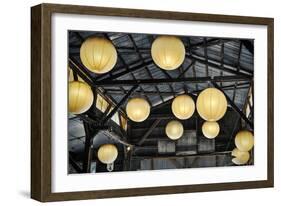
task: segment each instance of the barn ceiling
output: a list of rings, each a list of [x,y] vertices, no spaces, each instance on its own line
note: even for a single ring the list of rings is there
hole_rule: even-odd
[[[200,92],[206,88],[211,87],[214,80],[217,86],[224,91],[228,98],[229,106],[227,114],[220,122],[223,131],[218,138],[207,144],[201,143],[205,141],[199,128],[203,121],[196,115],[189,120],[184,121],[184,126],[188,137],[195,130],[195,137],[194,142],[180,142],[175,145],[175,154],[186,154],[201,155],[207,153],[211,154],[233,149],[233,136],[235,132],[241,125],[241,114],[245,110],[251,86],[253,86],[254,60],[254,40],[246,39],[213,38],[205,37],[179,36],[186,49],[186,57],[184,62],[177,70],[167,71],[159,68],[153,61],[151,55],[151,44],[157,36],[148,34],[139,34],[81,31],[69,31],[68,47],[70,68],[84,70],[91,80],[107,98],[117,105],[136,83],[137,88],[129,97],[141,96],[147,99],[151,105],[152,112],[148,120],[139,124],[129,122],[131,129],[127,141],[136,146],[133,155],[141,157],[154,155],[163,156],[169,156],[169,153],[159,153],[159,144],[165,144],[164,127],[169,120],[174,118],[170,110],[171,100],[179,94],[186,93],[190,95],[195,99]],[[81,62],[79,50],[82,42],[90,36],[101,36],[111,40],[118,52],[118,60],[113,70],[104,74],[98,75],[87,70]],[[83,160],[85,149],[86,135],[81,117],[70,115],[69,120],[69,149],[79,163]],[[103,143],[112,142],[118,145],[118,150],[123,151],[123,145],[113,140],[104,132],[99,132],[95,137],[93,142],[94,148]],[[157,119],[161,119],[150,134],[139,144],[145,134]],[[127,100],[118,108],[125,113],[124,109]],[[148,167],[143,162],[142,168]]]

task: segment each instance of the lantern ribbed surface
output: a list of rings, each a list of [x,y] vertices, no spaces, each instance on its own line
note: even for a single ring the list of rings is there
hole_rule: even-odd
[[[150,113],[150,105],[145,99],[141,98],[133,98],[129,100],[126,106],[126,112],[128,117],[133,121],[137,122],[141,122],[147,119]]]
[[[151,55],[153,59],[154,62],[161,68],[165,70],[173,70],[178,68],[183,62],[185,58],[185,48],[183,43],[179,38],[171,36],[160,36],[155,39],[152,45],[151,50]]]
[[[254,138],[252,132],[245,130],[241,130],[243,131],[240,131],[236,134],[235,139],[235,144],[237,148],[241,151],[247,151],[251,150],[254,145]]]
[[[216,135],[218,135],[220,131],[220,127],[218,123],[217,122],[213,122],[207,121],[202,125],[202,131],[205,137],[210,138],[208,139],[212,139],[216,137],[218,136]]]
[[[91,71],[98,74],[102,74],[108,72],[113,69],[117,61],[117,52],[113,44],[108,40],[104,38],[100,37],[90,37],[84,41],[80,49],[80,58],[84,66]]]
[[[217,121],[223,117],[227,110],[227,101],[225,95],[219,90],[215,88],[207,88],[200,93],[197,99],[196,106],[198,112],[201,117],[207,121]]]
[[[85,112],[90,108],[93,103],[94,98],[93,93],[90,86],[87,84],[83,82],[77,81],[73,81],[69,83],[69,88],[68,107],[68,111],[71,113],[76,114],[80,114]]]
[[[184,120],[190,118],[193,114],[195,110],[195,104],[193,100],[190,96],[186,95],[180,95],[175,98],[172,103],[172,111],[175,116],[179,119]]]

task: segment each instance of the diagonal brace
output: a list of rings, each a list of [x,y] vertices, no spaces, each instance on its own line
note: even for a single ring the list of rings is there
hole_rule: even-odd
[[[216,82],[212,81],[212,85],[213,84],[215,88],[219,89],[225,96],[228,102],[231,106],[240,116],[250,127],[252,130],[253,128],[253,122],[250,121],[246,116],[238,107],[226,94],[218,85]]]
[[[132,93],[134,91],[138,88],[138,85],[134,85],[128,92],[121,100],[114,108],[106,117],[101,120],[101,125],[102,125],[106,124],[109,119],[111,119],[111,118],[123,104],[129,97]]]

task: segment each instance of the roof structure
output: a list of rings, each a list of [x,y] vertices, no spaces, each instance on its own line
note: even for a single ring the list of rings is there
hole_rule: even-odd
[[[248,100],[252,98],[253,88],[254,62],[254,39],[239,39],[184,36],[179,36],[186,49],[186,57],[184,62],[177,70],[167,71],[160,68],[153,62],[151,55],[151,44],[158,35],[83,31],[69,31],[68,47],[69,55],[69,67],[76,74],[86,81],[96,92],[96,100],[99,93],[110,105],[104,112],[96,112],[94,107],[83,115],[69,115],[69,146],[71,171],[76,173],[79,168],[84,172],[91,171],[90,166],[95,157],[92,153],[102,144],[112,142],[118,145],[121,155],[116,163],[120,170],[152,169],[150,161],[156,161],[158,165],[153,169],[170,168],[195,167],[208,166],[208,162],[215,162],[212,158],[216,158],[216,166],[225,166],[230,163],[231,157],[229,153],[234,147],[233,138],[241,125],[253,129],[253,104]],[[201,127],[203,120],[196,114],[188,120],[183,121],[186,137],[172,145],[165,135],[165,126],[168,121],[175,118],[171,112],[170,105],[174,97],[184,93],[188,94],[196,100],[197,95],[207,87],[216,87],[225,93],[228,101],[228,111],[223,119],[219,121],[221,128],[220,136],[213,140],[209,140],[203,137]],[[114,45],[118,54],[118,62],[110,72],[99,75],[91,72],[82,65],[80,58],[80,47],[84,40],[91,36],[101,36],[110,40]],[[148,119],[140,124],[127,120],[128,131],[113,130],[110,122],[116,113],[120,113],[126,120],[125,105],[129,98],[140,96],[148,100],[151,106],[151,113]],[[128,161],[126,149],[132,145],[133,151],[129,152],[132,165],[136,164],[138,166],[129,166],[124,164]],[[201,161],[190,167],[192,160],[201,156]],[[115,122],[114,128],[122,126],[120,117]],[[174,163],[170,163],[160,158],[168,158]],[[104,167],[95,170],[105,171]],[[90,137],[87,140],[87,132]],[[222,156],[223,160],[217,160]]]

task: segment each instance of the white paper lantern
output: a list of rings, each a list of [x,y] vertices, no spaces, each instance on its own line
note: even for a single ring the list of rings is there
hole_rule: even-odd
[[[117,52],[113,44],[108,39],[101,37],[91,37],[87,39],[86,39],[81,46],[80,51],[80,58],[84,66],[92,72],[100,74],[108,72],[113,69],[117,61]]]
[[[166,126],[165,130],[167,135],[170,139],[175,140],[180,139],[178,138],[182,137],[184,130],[183,126],[179,121],[173,120],[169,122]]]
[[[150,106],[148,102],[144,99],[142,98],[133,98],[129,100],[126,106],[126,112],[128,117],[133,121],[137,122],[141,122],[147,119],[150,113]]]
[[[218,136],[216,135],[218,135],[220,131],[220,127],[218,123],[217,122],[213,122],[207,121],[202,125],[202,131],[205,137],[210,138],[208,139],[212,139],[216,137]]]
[[[161,68],[165,70],[173,70],[178,68],[183,62],[185,58],[185,48],[183,43],[179,38],[171,36],[160,36],[155,39],[152,45],[151,51],[151,55],[152,57],[154,62]]]
[[[118,151],[116,146],[112,144],[105,144],[100,147],[99,146],[98,153],[98,158],[102,163],[107,164],[112,164],[116,159],[118,155]]]
[[[235,139],[235,144],[237,148],[241,151],[247,151],[251,150],[254,145],[254,138],[252,132],[245,130],[241,130],[243,131],[240,131],[236,134]]]
[[[198,112],[201,117],[207,121],[217,121],[222,118],[227,110],[227,101],[225,95],[219,90],[215,88],[207,88],[200,93],[197,99],[196,105],[197,109]]]
[[[232,159],[232,162],[237,165],[241,165],[245,164],[249,161],[250,157],[250,156],[249,152],[240,151],[238,148],[236,148],[232,151],[231,155],[235,157],[235,158]]]
[[[193,114],[195,110],[195,104],[193,100],[190,96],[186,95],[179,95],[173,100],[172,105],[172,111],[175,116],[180,119],[183,120],[190,118]]]
[[[80,114],[85,112],[90,108],[93,103],[94,98],[93,93],[90,86],[84,82],[76,81],[71,81],[73,82],[69,82],[69,88],[68,105],[68,109],[70,113],[76,114]]]

